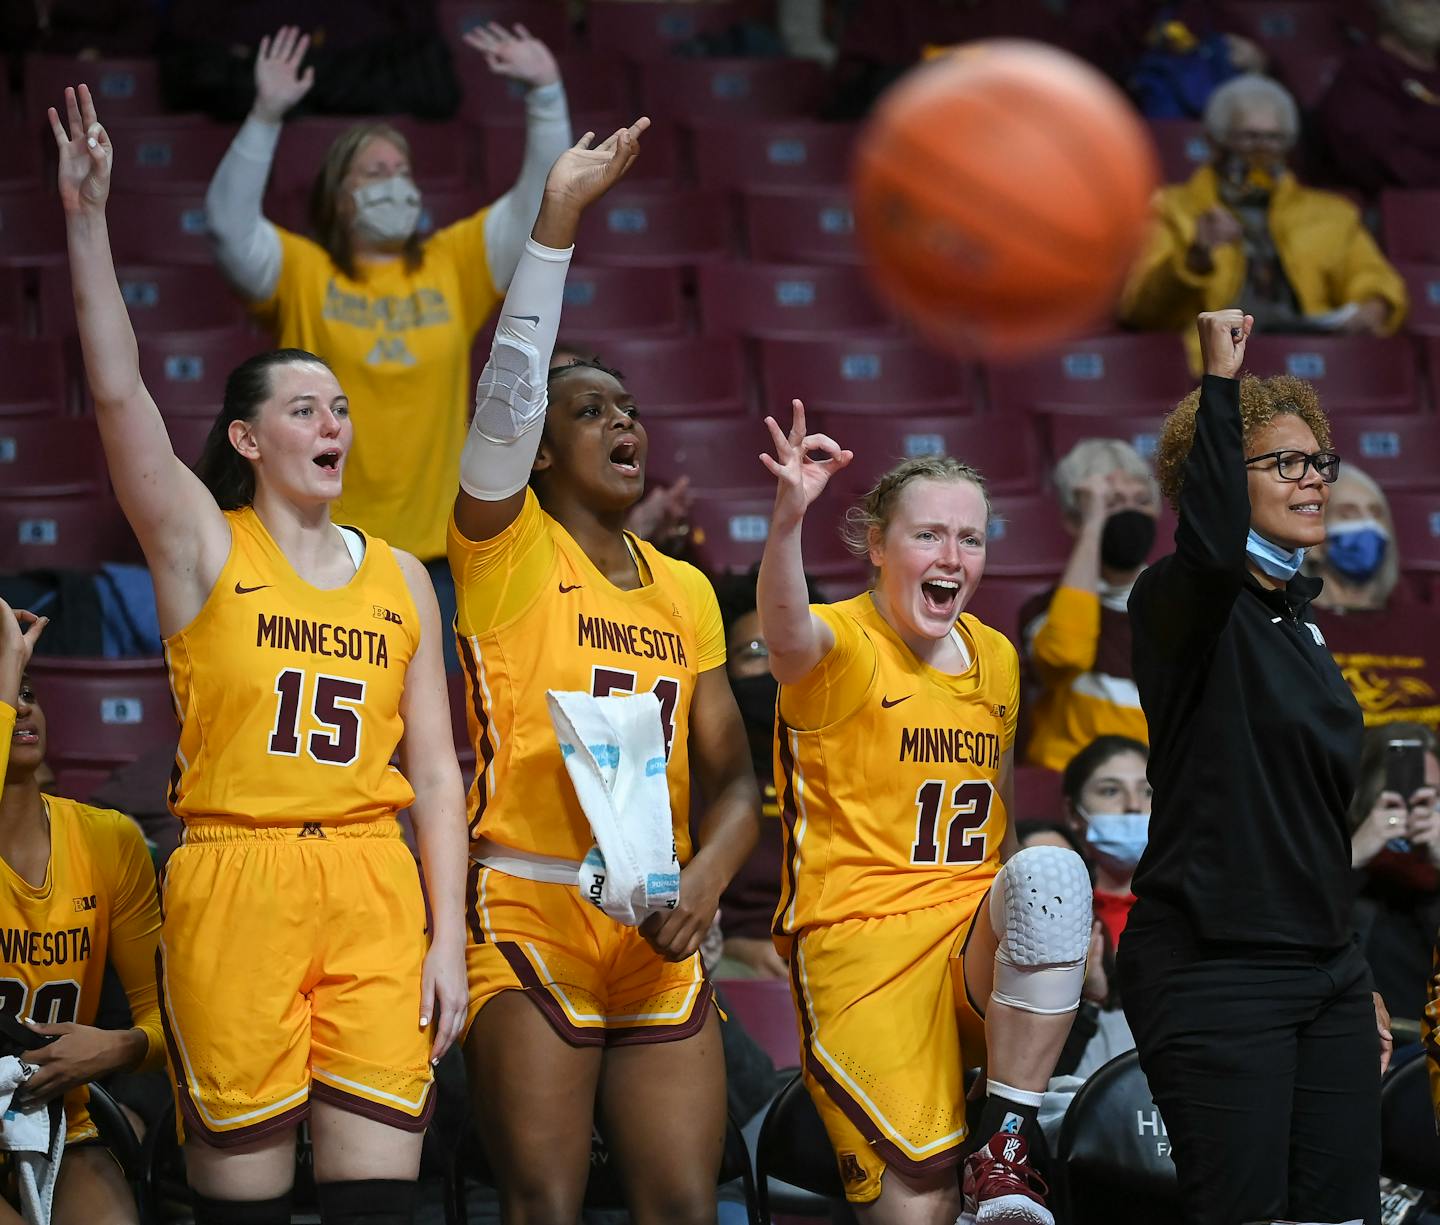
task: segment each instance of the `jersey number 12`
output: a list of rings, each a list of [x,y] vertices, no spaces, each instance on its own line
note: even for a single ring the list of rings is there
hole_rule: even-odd
[[[987,835],[982,831],[988,819],[994,795],[991,784],[982,780],[970,780],[956,785],[951,793],[949,814],[942,813],[948,784],[939,780],[930,780],[920,786],[916,794],[917,816],[916,837],[911,856],[912,864],[970,865],[983,862],[987,852]],[[945,823],[943,860],[940,857],[939,835],[942,819]]]

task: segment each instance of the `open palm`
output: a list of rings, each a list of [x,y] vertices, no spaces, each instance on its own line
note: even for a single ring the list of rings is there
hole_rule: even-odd
[[[546,44],[531,34],[523,24],[517,24],[512,33],[499,23],[491,22],[466,31],[463,38],[466,44],[483,54],[488,69],[497,74],[536,87],[551,84],[559,80],[560,74],[556,59]]]
[[[806,434],[805,411],[802,401],[792,400],[792,426],[787,435],[772,416],[764,419],[775,447],[775,457],[762,453],[759,459],[778,481],[777,505],[800,515],[820,496],[833,474],[848,465],[853,458],[853,452],[842,448],[826,434]]]
[[[314,67],[308,67],[301,71],[301,65],[310,44],[310,38],[293,25],[280,28],[273,37],[262,37],[255,62],[256,108],[269,121],[279,124],[287,111],[304,98],[314,83]]]
[[[78,89],[67,87],[65,93],[66,122],[62,121],[54,106],[48,109],[48,116],[58,150],[58,188],[63,208],[68,213],[103,209],[109,192],[113,159],[113,150],[106,132],[99,123],[88,86],[81,84]]]
[[[619,129],[600,145],[590,148],[594,133],[588,133],[557,159],[548,176],[545,189],[546,197],[583,209],[600,197],[623,176],[639,152],[638,138],[650,125],[649,119],[642,117],[629,127]]]

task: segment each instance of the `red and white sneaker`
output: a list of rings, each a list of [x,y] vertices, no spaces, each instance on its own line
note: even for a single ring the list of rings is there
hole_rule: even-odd
[[[965,1161],[962,1187],[963,1211],[956,1225],[1055,1225],[1055,1218],[1045,1204],[1048,1188],[1044,1180],[1029,1164],[1026,1141],[1019,1136],[998,1132],[987,1144],[975,1152]]]

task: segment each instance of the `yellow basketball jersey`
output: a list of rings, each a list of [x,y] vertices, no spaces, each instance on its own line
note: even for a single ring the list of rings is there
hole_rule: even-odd
[[[408,664],[419,641],[418,617],[400,566],[385,541],[367,536],[364,559],[348,584],[331,590],[317,589],[298,575],[251,508],[226,513],[233,533],[231,553],[203,608],[191,624],[166,640],[166,654],[181,732],[169,803],[183,821],[211,818],[262,825],[295,825],[380,819],[409,805],[414,793],[391,760],[404,730],[400,706]]]
[[[835,647],[803,682],[781,686],[777,717],[776,784],[781,800],[785,860],[774,929],[778,936],[845,919],[891,915],[948,902],[993,878],[1008,819],[998,789],[1002,756],[1013,744],[1018,708],[1018,659],[1014,647],[999,633],[965,613],[956,624],[973,663],[963,675],[950,676],[920,662],[880,615],[869,592],[833,606],[811,606],[835,632]]]
[[[153,865],[138,826],[122,813],[98,809],[59,797],[44,796],[51,826],[51,857],[43,884],[33,886],[0,859],[0,1012],[41,1023],[75,1022],[87,1026],[95,1022],[107,958],[114,964],[129,999],[134,1025],[144,1030],[149,1044],[144,1066],[156,1065],[164,1055],[155,977],[155,961],[160,919]],[[84,1089],[67,1094],[66,1109],[73,1122],[85,1099]]]
[[[617,588],[593,564],[565,529],[543,510],[530,490],[519,517],[504,532],[485,543],[465,540],[451,519],[449,557],[457,588],[459,652],[467,675],[467,714],[478,770],[469,798],[471,833],[514,850],[580,861],[594,841],[567,774],[546,703],[546,690],[583,691],[599,696],[654,692],[660,701],[668,758],[667,774],[678,855],[682,863],[689,859],[689,711],[698,674],[725,662],[724,634],[713,588],[697,569],[662,554],[643,541],[627,536],[645,582],[633,592]]]

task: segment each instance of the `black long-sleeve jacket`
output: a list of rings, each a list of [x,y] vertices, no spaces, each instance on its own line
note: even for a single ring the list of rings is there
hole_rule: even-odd
[[[1134,673],[1151,738],[1149,776],[1154,792],[1149,844],[1135,876],[1132,928],[1180,919],[1199,940],[1334,949],[1348,940],[1350,850],[1346,814],[1355,788],[1362,726],[1360,711],[1307,609],[1322,582],[1299,575],[1278,591],[1261,586],[1247,571],[1246,550],[1250,516],[1237,381],[1207,375],[1203,380],[1194,442],[1185,467],[1175,552],[1141,573],[1130,598]]]

